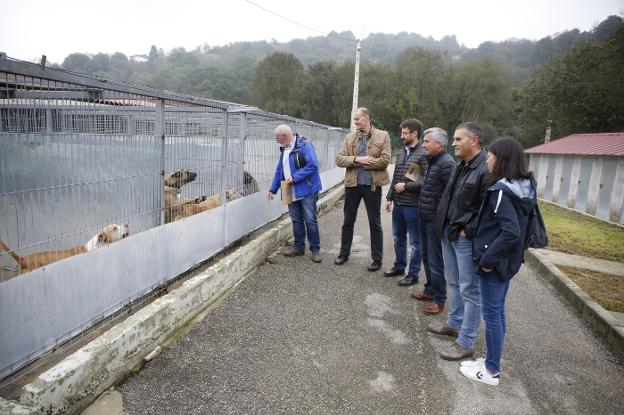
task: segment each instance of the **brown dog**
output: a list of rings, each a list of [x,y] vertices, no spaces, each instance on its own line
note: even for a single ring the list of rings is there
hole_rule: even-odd
[[[177,216],[175,218],[176,221],[202,212],[215,208],[221,205],[221,194],[218,193],[210,197],[206,197],[195,199],[198,201],[194,203],[186,203],[180,206]],[[236,199],[237,195],[236,189],[232,188],[228,188],[226,191],[226,200],[229,201]]]
[[[2,241],[0,243],[3,249],[8,252],[18,263],[20,267],[20,272],[27,272],[71,256],[90,251],[94,249],[122,239],[129,235],[128,226],[127,224],[120,225],[114,224],[106,226],[96,235],[85,244],[74,247],[66,250],[50,251],[44,251],[24,256],[20,256],[14,253],[11,248]]]
[[[171,222],[178,215],[180,207],[186,203],[191,203],[194,201],[190,199],[185,199],[180,197],[181,187],[195,180],[197,173],[187,170],[181,169],[166,175],[164,181],[165,217],[165,223]]]

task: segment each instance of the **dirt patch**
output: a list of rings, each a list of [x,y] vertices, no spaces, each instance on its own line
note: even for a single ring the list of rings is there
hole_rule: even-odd
[[[563,272],[605,309],[618,312],[624,312],[624,277],[571,267],[558,266]]]

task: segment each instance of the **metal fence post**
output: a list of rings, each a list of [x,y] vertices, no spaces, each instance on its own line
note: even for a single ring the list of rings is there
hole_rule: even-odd
[[[331,136],[331,132],[330,128],[327,128],[326,130],[327,136],[326,134],[327,139],[326,150],[326,166],[327,170],[329,170],[331,165],[332,165],[330,161],[330,146]]]
[[[228,162],[227,158],[228,156],[229,134],[229,114],[227,110],[224,110],[224,123],[222,143],[222,148],[221,159],[223,164],[223,168],[221,172],[220,190],[221,194],[221,202],[224,207],[226,202],[226,181]]]
[[[53,111],[50,109],[46,109],[46,132],[50,134],[53,133]]]
[[[158,99],[156,102],[154,124],[154,134],[156,139],[160,139],[160,164],[161,184],[160,189],[162,190],[158,193],[160,197],[161,214],[160,215],[160,224],[165,224],[165,185],[164,181],[165,175],[165,116],[164,112],[165,104],[165,99]]]
[[[248,191],[247,186],[245,182],[245,162],[246,140],[246,135],[247,114],[248,113],[244,112],[240,114],[239,139],[240,150],[238,149],[240,156],[240,165],[242,168],[242,174],[243,180],[242,187],[243,191],[241,192],[243,196],[246,196]]]

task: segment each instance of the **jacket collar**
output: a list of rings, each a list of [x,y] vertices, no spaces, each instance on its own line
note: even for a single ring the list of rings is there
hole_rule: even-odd
[[[486,151],[482,149],[480,153],[472,159],[466,163],[462,160],[461,165],[462,163],[462,167],[467,167],[474,170],[481,166],[482,164],[486,162],[487,156],[487,155]]]
[[[448,152],[446,150],[442,150],[442,151],[438,153],[431,157],[427,157],[430,162],[433,163],[439,159],[444,154]]]
[[[404,146],[403,149],[403,150],[408,149],[408,157],[415,153],[421,146],[421,142],[420,141],[416,141],[418,142],[413,146],[409,147]]]
[[[358,138],[362,136],[363,135],[367,137],[367,139],[371,137],[373,133],[376,129],[372,123],[370,125],[370,129],[368,134],[361,130],[356,130],[356,137]]]
[[[301,137],[298,133],[295,133],[294,135],[294,139],[292,143],[293,145],[293,151],[298,149],[300,147]],[[280,151],[282,152],[288,147],[281,146],[280,147]]]

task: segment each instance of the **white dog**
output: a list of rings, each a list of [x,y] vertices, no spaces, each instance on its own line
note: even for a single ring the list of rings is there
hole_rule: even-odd
[[[127,237],[129,233],[127,224],[112,224],[106,226],[97,234],[86,243],[66,250],[50,251],[45,251],[32,254],[25,256],[20,256],[13,252],[11,248],[2,241],[0,243],[3,249],[8,252],[18,263],[20,267],[20,272],[27,272],[71,256],[90,251],[97,248],[117,241]]]

